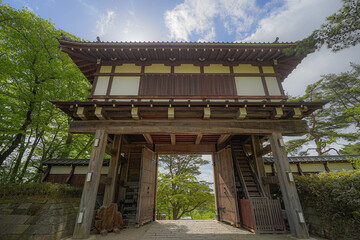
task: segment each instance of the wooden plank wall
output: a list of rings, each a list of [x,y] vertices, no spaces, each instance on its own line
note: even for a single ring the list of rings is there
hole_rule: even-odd
[[[156,154],[150,150],[145,147],[142,152],[142,158],[140,174],[140,184],[138,205],[137,216],[137,220],[138,224],[142,225],[146,222],[152,221],[155,211],[155,207],[156,175],[157,169],[156,158]]]
[[[220,221],[225,221],[230,223],[234,225],[238,225],[240,223],[238,207],[236,191],[234,171],[231,148],[229,148],[218,152],[215,156],[216,156],[215,165],[215,170],[217,186],[216,191],[218,201],[218,205]]]
[[[227,75],[193,75],[189,74],[185,75],[155,75],[149,74],[141,77],[140,80],[139,95],[142,96],[237,96],[234,77]]]

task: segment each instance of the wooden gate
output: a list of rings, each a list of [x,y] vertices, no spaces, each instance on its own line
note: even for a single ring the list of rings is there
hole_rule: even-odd
[[[153,220],[155,211],[156,175],[157,169],[157,165],[156,154],[152,151],[147,148],[143,148],[142,152],[142,156],[140,169],[139,192],[136,218],[137,220],[136,222],[141,225],[145,223]]]
[[[214,154],[215,157],[214,162],[214,176],[216,200],[218,210],[219,220],[224,221],[236,226],[240,226],[240,221],[238,207],[235,181],[234,170],[231,148],[227,148],[220,151]]]
[[[257,233],[280,232],[285,232],[286,228],[284,220],[282,216],[281,204],[279,199],[255,198],[251,199],[241,199],[240,202],[241,214],[242,222],[242,226],[248,229]]]

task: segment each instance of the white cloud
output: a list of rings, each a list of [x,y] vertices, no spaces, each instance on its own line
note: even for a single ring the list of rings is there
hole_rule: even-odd
[[[112,28],[112,26],[114,23],[114,19],[116,16],[115,12],[111,10],[107,10],[107,12],[106,14],[101,16],[100,18],[96,23],[96,31],[99,36],[102,36],[106,34],[108,30]]]
[[[320,26],[324,22],[326,17],[339,9],[341,5],[339,1],[317,0],[318,1],[308,0],[300,0],[298,1],[287,1],[282,7],[273,9],[269,16],[260,20],[256,31],[250,36],[242,40],[245,41],[255,41],[253,42],[273,41],[278,36],[282,42],[300,40],[310,35],[312,31]]]
[[[280,8],[276,9],[267,17],[259,21],[256,31],[250,36],[241,41],[260,42],[274,41],[279,36],[280,42],[293,41],[298,41],[310,35],[313,30],[318,28],[325,21],[326,17],[337,11],[341,6],[341,2],[337,1],[319,0],[315,1],[311,0],[302,0],[298,1],[288,1]],[[337,53],[332,52],[324,47],[323,49],[307,56],[288,77],[284,82],[284,88],[287,93],[294,96],[303,95],[307,85],[313,83],[321,78],[321,75],[332,73],[338,73],[346,71],[350,69],[349,62],[359,62],[358,54],[360,51],[360,46],[343,50]]]
[[[247,32],[255,21],[256,17],[261,11],[260,9],[256,7],[256,0],[186,0],[184,2],[178,5],[173,9],[165,12],[164,18],[166,25],[170,32],[170,38],[179,41],[189,41],[190,35],[195,34],[200,36],[199,41],[212,41],[216,38],[215,29],[215,22],[216,18],[220,18],[229,33],[235,32],[238,36],[243,32]]]

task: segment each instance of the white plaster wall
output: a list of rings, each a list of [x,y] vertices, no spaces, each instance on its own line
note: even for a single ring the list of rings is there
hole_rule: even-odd
[[[235,81],[236,85],[237,93],[239,96],[264,96],[265,94],[262,82],[261,77],[235,77]]]
[[[110,95],[138,95],[139,88],[140,78],[139,76],[129,77],[131,76],[126,76],[122,77],[114,77],[113,79],[112,86],[110,91]]]
[[[109,78],[111,77],[107,76],[99,76],[95,87],[94,95],[106,95],[107,90],[109,81]]]
[[[277,81],[276,77],[266,77],[265,79],[266,83],[269,93],[270,96],[277,96],[281,95],[280,89]]]

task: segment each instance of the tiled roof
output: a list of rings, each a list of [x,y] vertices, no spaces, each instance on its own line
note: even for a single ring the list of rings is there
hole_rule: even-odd
[[[353,159],[360,158],[360,155],[328,155],[326,156],[304,156],[288,157],[290,163],[296,163],[300,162],[302,163],[329,162],[339,162],[348,161]],[[274,162],[274,159],[269,157],[265,157],[267,158],[264,158],[264,162],[269,164]]]
[[[245,45],[252,44],[296,44],[293,42],[278,42],[276,38],[274,42],[236,42],[238,41],[232,42],[216,41],[210,42],[200,41],[194,42],[196,41],[101,41],[99,37],[96,41],[79,40],[73,39],[71,38],[63,34],[62,33],[62,38],[58,40],[60,41],[64,41],[80,43],[86,43],[105,44],[109,43],[111,44],[115,43],[120,44],[247,44]]]
[[[288,157],[290,163],[299,163],[297,162],[306,163],[330,162],[341,162],[348,161],[353,159],[360,158],[360,155],[328,155],[326,156],[306,156]],[[43,162],[44,165],[59,165],[63,166],[80,165],[88,165],[89,161],[89,159],[49,159]],[[274,158],[265,157],[264,160],[265,164],[269,164],[274,162]],[[104,159],[103,167],[104,166],[108,166],[110,162],[110,159]]]
[[[277,71],[282,82],[302,60],[307,55],[303,54],[299,56],[293,54],[287,55],[284,50],[291,48],[296,48],[296,43],[291,43],[287,42],[281,43],[277,41],[265,43],[221,42],[103,42],[100,40],[92,42],[74,40],[63,36],[59,41],[62,51],[68,54],[88,79],[92,83],[96,73],[98,59],[101,59],[101,64],[111,64],[136,63],[142,65],[148,65],[153,63],[172,64],[190,63],[203,64],[210,64],[214,63],[221,64],[230,64],[237,65],[240,63],[254,63],[273,64],[274,60],[276,61]]]
[[[50,166],[57,165],[65,166],[78,165],[76,166],[83,165],[88,165],[89,163],[89,159],[48,159],[43,162],[44,165],[52,165]],[[110,160],[111,159],[104,159],[103,166],[109,166]]]

